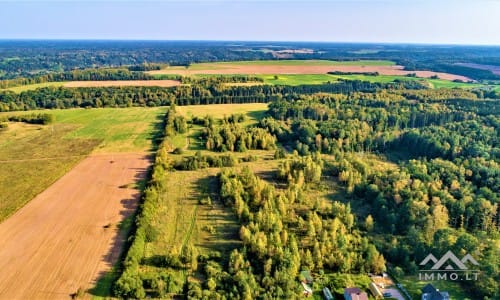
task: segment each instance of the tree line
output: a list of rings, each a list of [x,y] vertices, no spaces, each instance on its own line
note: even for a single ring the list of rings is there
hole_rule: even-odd
[[[355,92],[371,93],[382,89],[394,87],[395,83],[374,83],[358,81],[342,81],[337,83],[316,85],[282,86],[259,85],[255,86],[234,86],[214,85],[206,86],[198,84],[186,85],[168,88],[154,87],[97,87],[77,88],[49,87],[17,93],[9,91],[0,91],[0,111],[5,111],[85,107],[119,107],[142,106],[168,106],[172,104],[183,105],[210,104],[245,103],[267,102],[284,97],[295,97],[300,94],[331,93],[344,94],[348,95]],[[396,86],[404,89],[404,84]]]

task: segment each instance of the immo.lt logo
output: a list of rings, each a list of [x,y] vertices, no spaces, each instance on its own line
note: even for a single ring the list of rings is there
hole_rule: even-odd
[[[466,254],[461,260],[455,254],[449,251],[438,260],[433,254],[429,254],[419,265],[427,269],[421,269],[419,273],[419,280],[424,281],[444,280],[459,281],[477,280],[480,272],[477,267],[479,264],[470,254]]]

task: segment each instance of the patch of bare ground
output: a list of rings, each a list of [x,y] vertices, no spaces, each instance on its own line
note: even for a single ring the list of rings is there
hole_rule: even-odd
[[[69,299],[71,294],[91,288],[98,278],[108,271],[118,259],[125,237],[120,234],[117,225],[126,217],[133,213],[138,204],[139,192],[123,186],[145,177],[149,159],[145,154],[122,153],[93,155],[88,157],[0,225],[0,299]]]
[[[73,81],[64,83],[64,87],[69,87],[73,88],[80,87],[101,87],[122,86],[151,86],[166,87],[170,87],[177,86],[181,84],[179,81],[175,80],[119,80],[115,81]]]

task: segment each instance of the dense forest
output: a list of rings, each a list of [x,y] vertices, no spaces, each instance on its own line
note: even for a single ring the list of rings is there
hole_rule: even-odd
[[[311,53],[289,53],[285,59],[318,59],[341,60],[378,59],[392,60],[410,70],[427,70],[457,74],[477,80],[499,80],[500,76],[488,71],[461,65],[463,63],[471,63],[498,66],[500,62],[498,54],[499,48],[492,46],[462,46],[444,47],[428,45],[351,44],[331,43],[279,42],[241,42],[237,44],[230,42],[182,41],[14,41],[2,40],[0,44],[0,79],[8,79],[41,75],[53,72],[63,72],[84,68],[129,66],[131,71],[141,71],[158,69],[158,64],[187,65],[198,62],[277,59],[282,57],[274,55],[272,50],[303,49],[311,49]]]
[[[284,86],[259,85],[255,86],[229,86],[222,84],[228,82],[243,82],[253,80],[250,76],[235,76],[206,79],[185,79],[189,84],[170,88],[152,87],[98,87],[78,88],[48,87],[16,93],[11,91],[0,91],[0,111],[73,108],[104,107],[161,106],[173,104],[180,105],[207,104],[246,103],[266,102],[282,99],[294,99],[301,95],[321,93],[330,93],[335,101],[350,99],[368,100],[369,99],[390,101],[395,100],[420,100],[425,101],[457,99],[497,98],[496,91],[488,92],[479,90],[469,91],[461,89],[430,89],[415,81],[401,81],[389,83],[373,83],[356,80],[340,80],[336,82],[312,85]]]
[[[365,223],[370,220],[370,236],[377,236],[373,240],[397,273],[416,273],[420,261],[429,253],[440,255],[451,249],[456,253],[477,253],[485,271],[480,280],[464,283],[479,297],[498,297],[500,273],[498,269],[498,261],[500,169],[498,101],[471,101],[422,103],[408,101],[392,102],[370,101],[345,101],[340,105],[326,94],[295,101],[276,101],[270,104],[270,118],[261,120],[261,126],[276,134],[280,142],[305,155],[319,151],[333,156],[328,162],[332,175],[345,185],[353,206],[361,208],[366,213],[357,216],[360,221],[366,218]],[[370,152],[399,158],[399,169],[382,172],[374,170],[355,154]],[[488,112],[483,109],[484,105],[488,105]]]

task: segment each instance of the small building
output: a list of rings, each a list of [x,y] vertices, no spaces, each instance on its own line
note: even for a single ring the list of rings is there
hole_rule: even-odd
[[[450,300],[449,293],[445,291],[442,292],[437,289],[431,284],[428,284],[422,288],[422,293],[421,300]]]
[[[344,296],[345,300],[368,300],[368,296],[366,292],[362,292],[359,288],[355,287],[350,287],[352,288],[345,288],[344,291]]]
[[[302,286],[304,290],[303,292],[304,296],[306,296],[307,297],[312,295],[313,293],[312,289],[311,288],[307,283],[303,282],[301,282]]]
[[[327,300],[334,300],[334,299],[333,295],[328,287],[324,287],[323,290],[324,299]]]
[[[310,271],[304,270],[306,271],[301,271],[300,274],[301,278],[305,278],[304,279],[307,284],[312,284],[313,282],[313,277],[311,275]]]
[[[383,294],[378,287],[374,282],[371,282],[369,286],[369,288],[371,292],[376,299],[379,299],[384,298]]]

